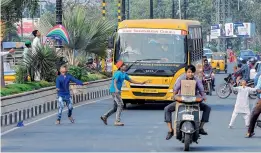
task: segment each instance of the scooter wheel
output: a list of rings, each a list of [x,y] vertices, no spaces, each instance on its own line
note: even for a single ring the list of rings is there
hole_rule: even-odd
[[[189,151],[190,150],[191,136],[190,134],[186,133],[184,139],[184,151]]]

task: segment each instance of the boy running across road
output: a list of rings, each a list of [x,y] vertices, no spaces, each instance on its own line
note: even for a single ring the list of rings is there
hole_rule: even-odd
[[[247,84],[245,80],[242,80],[242,86],[237,87],[233,87],[233,88],[234,91],[238,91],[237,98],[233,113],[232,114],[231,120],[229,126],[229,128],[232,128],[236,118],[238,114],[244,114],[245,124],[246,128],[247,127],[249,126],[250,118],[250,111],[249,98],[249,94],[252,92],[254,92],[258,90],[255,88],[251,88],[246,86],[246,84]]]
[[[71,75],[66,72],[68,71],[66,66],[62,66],[60,69],[60,73],[61,73],[56,79],[56,84],[58,99],[58,114],[56,124],[60,124],[60,119],[61,121],[62,112],[64,107],[64,103],[65,101],[68,108],[68,117],[71,122],[74,123],[74,119],[71,117],[73,108],[73,104],[70,93],[70,83],[71,81],[77,84],[78,85],[86,85],[89,83],[83,83],[82,81],[78,80]]]
[[[107,124],[107,118],[116,112],[116,117],[115,126],[122,126],[125,124],[121,122],[120,121],[120,117],[123,107],[124,104],[122,99],[121,98],[121,90],[124,80],[126,80],[132,83],[139,84],[144,84],[148,81],[140,82],[138,82],[131,79],[126,72],[127,67],[126,66],[122,61],[118,61],[116,65],[118,69],[118,71],[116,71],[112,79],[111,85],[110,88],[110,92],[112,93],[112,97],[114,102],[113,108],[106,113],[102,116],[100,117],[106,126]]]

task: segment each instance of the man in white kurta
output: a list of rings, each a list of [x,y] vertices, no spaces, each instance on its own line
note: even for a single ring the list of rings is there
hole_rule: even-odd
[[[38,30],[34,30],[32,33],[35,37],[32,44],[32,54],[35,54],[37,50],[37,49],[41,48],[42,44],[41,46],[41,41],[40,40],[41,34]],[[40,75],[38,71],[36,72],[35,73],[35,79],[36,81],[40,81]]]
[[[244,116],[243,115],[245,122],[245,126],[247,127],[249,126],[250,118],[250,111],[249,98],[249,94],[258,90],[255,88],[251,88],[246,86],[246,82],[244,79],[242,82],[242,86],[237,87],[233,87],[234,92],[235,91],[238,91],[236,102],[229,126],[229,128],[233,128],[232,127],[238,114],[243,114]]]

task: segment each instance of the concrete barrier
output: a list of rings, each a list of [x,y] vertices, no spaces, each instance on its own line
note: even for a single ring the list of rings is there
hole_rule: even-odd
[[[43,113],[46,113],[54,110],[58,108],[57,99],[57,93],[55,87],[50,87],[37,90],[14,95],[1,97],[1,126],[5,126],[17,123],[24,120],[29,119]],[[92,81],[89,85],[85,86],[73,86],[73,89],[71,89],[72,98],[74,104],[89,100],[106,96],[110,95],[109,91],[110,79],[103,79],[105,80]]]

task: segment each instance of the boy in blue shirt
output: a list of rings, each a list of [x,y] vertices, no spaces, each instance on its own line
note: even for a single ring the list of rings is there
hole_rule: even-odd
[[[64,107],[64,103],[65,101],[68,108],[68,117],[71,122],[74,123],[74,119],[71,117],[73,108],[73,105],[72,100],[70,94],[70,90],[69,85],[70,87],[70,81],[74,82],[78,85],[86,85],[89,83],[83,83],[82,81],[78,80],[71,75],[69,74],[67,74],[67,68],[66,66],[62,66],[60,69],[60,73],[61,73],[56,79],[56,84],[58,99],[58,114],[56,124],[60,124],[61,117],[62,115],[62,111]]]
[[[139,84],[144,84],[148,81],[140,82],[138,82],[131,79],[125,71],[126,71],[126,65],[121,61],[119,61],[116,65],[118,69],[118,71],[116,71],[112,79],[112,82],[110,87],[110,91],[112,94],[113,99],[114,101],[114,105],[112,109],[102,116],[101,115],[101,120],[103,121],[106,126],[107,124],[107,118],[116,112],[116,117],[115,126],[122,126],[125,124],[121,122],[120,121],[120,117],[123,107],[124,104],[122,99],[121,98],[121,90],[124,80],[126,80],[132,83]]]

